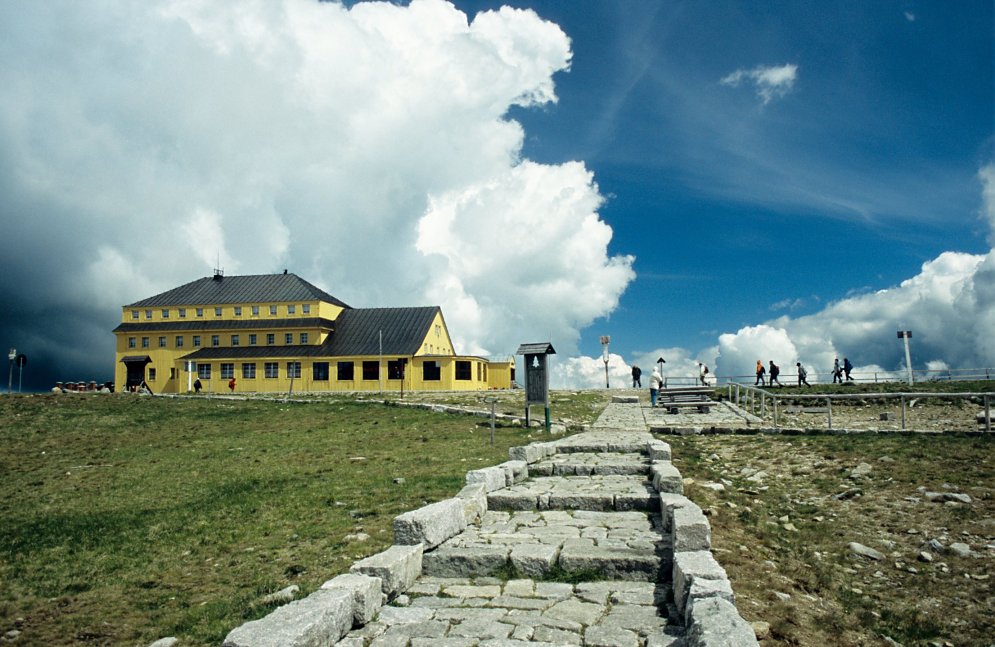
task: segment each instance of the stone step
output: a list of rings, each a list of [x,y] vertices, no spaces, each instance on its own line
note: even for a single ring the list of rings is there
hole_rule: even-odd
[[[669,535],[661,532],[661,516],[642,512],[597,512],[576,510],[572,511],[511,512],[488,511],[479,525],[473,526],[423,555],[422,574],[438,577],[481,577],[512,572],[534,578],[544,578],[555,572],[588,574],[593,578],[655,582],[668,577],[671,569]]]
[[[504,511],[513,510],[565,510],[620,511],[635,510],[650,511],[659,509],[659,496],[649,480],[643,475],[592,475],[588,476],[563,476],[537,477],[487,494],[488,509]]]
[[[530,477],[575,475],[579,476],[596,475],[644,475],[648,472],[649,460],[646,454],[637,453],[589,452],[575,452],[555,455],[550,459],[531,464],[528,468]]]
[[[343,647],[410,645],[414,647],[448,645],[534,645],[540,647],[570,645],[613,645],[626,646],[679,644],[680,627],[671,624],[659,613],[659,591],[653,583],[622,581],[605,581],[574,584],[520,579],[505,581],[490,578],[466,579],[423,577],[407,593],[406,606],[392,605],[383,608],[376,622],[355,630],[337,644]]]

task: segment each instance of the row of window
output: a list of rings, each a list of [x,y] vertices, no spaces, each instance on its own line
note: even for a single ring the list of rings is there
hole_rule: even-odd
[[[241,336],[237,334],[231,334],[229,340],[229,346],[236,347],[241,345]],[[174,337],[174,348],[185,348],[185,338],[182,334]],[[266,345],[271,346],[276,344],[276,333],[265,333]],[[202,335],[192,335],[191,340],[192,347],[197,348],[202,346]],[[221,346],[221,335],[210,335],[210,346],[215,347]],[[247,334],[248,346],[258,346],[258,334]],[[284,345],[294,345],[294,333],[284,333],[283,339]],[[143,336],[140,340],[141,348],[147,349],[151,347],[151,337]],[[158,348],[168,348],[168,336],[158,336]],[[309,343],[309,333],[301,332],[298,337],[300,345],[305,345]],[[134,349],[138,347],[139,341],[138,337],[128,337],[128,348]]]
[[[260,317],[261,305],[253,305],[248,307],[252,317]],[[297,304],[286,304],[285,309],[287,315],[297,315]],[[300,304],[301,315],[309,315],[311,311],[311,304]],[[269,316],[278,316],[278,305],[272,304],[268,306]],[[201,307],[192,308],[197,318],[203,318],[205,314],[205,308]],[[178,318],[182,319],[187,318],[187,308],[177,308],[176,313]],[[243,316],[243,306],[233,306],[233,316],[238,317]],[[160,310],[162,319],[170,319],[172,309],[165,308]],[[134,309],[130,311],[132,320],[139,320],[141,316],[141,310]],[[152,320],[155,309],[144,309],[145,320]],[[216,318],[222,317],[223,308],[215,306],[213,310]]]
[[[338,361],[336,365],[336,380],[341,381],[353,381],[355,377],[355,361]],[[375,381],[380,379],[380,361],[360,361],[362,380]],[[441,368],[436,361],[427,361],[422,364],[422,381],[441,381]],[[330,362],[312,362],[312,381],[329,381]],[[389,360],[387,364],[387,379],[403,379],[406,362],[401,360]],[[472,361],[455,361],[455,380],[472,380]],[[302,362],[298,361],[290,361],[285,363],[285,378],[301,379]],[[280,362],[263,362],[263,378],[275,379],[280,377]],[[257,363],[241,363],[241,379],[255,379],[257,375]],[[230,379],[235,377],[235,363],[221,362],[219,366],[220,379]],[[204,380],[212,380],[212,363],[198,363],[196,369],[198,378]],[[477,363],[477,377],[480,382],[487,379],[486,364]],[[156,369],[151,367],[148,370],[148,380],[153,383],[156,378]],[[176,375],[175,369],[171,369],[170,374],[171,379],[175,379]]]

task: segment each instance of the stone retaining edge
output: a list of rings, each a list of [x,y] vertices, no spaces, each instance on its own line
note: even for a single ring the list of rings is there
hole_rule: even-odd
[[[228,633],[221,647],[276,647],[280,645],[336,644],[353,628],[361,627],[373,619],[384,604],[410,588],[422,573],[424,552],[457,534],[487,511],[487,493],[528,478],[528,466],[562,450],[566,453],[577,451],[576,447],[563,447],[553,440],[508,449],[510,460],[500,465],[466,472],[466,486],[456,496],[400,515],[394,519],[395,544],[386,550],[353,563],[348,572],[331,579],[307,597],[283,605],[262,618],[245,623]],[[710,526],[700,507],[682,495],[683,485],[679,472],[672,464],[669,444],[655,439],[645,443],[638,449],[651,458],[651,476],[659,494],[664,530],[671,534],[673,586],[678,613],[684,618],[686,632],[685,647],[718,647],[722,645],[758,645],[753,631],[737,611],[731,587],[724,570],[710,553]],[[516,565],[527,571],[532,560],[548,561],[551,556],[519,554]],[[633,448],[607,442],[600,451],[619,451]]]

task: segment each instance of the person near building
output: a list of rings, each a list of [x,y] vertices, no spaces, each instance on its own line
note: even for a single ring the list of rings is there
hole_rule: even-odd
[[[231,392],[234,393],[236,385],[236,381],[235,377],[233,377],[228,381],[228,386]]]
[[[199,394],[202,389],[202,384],[199,378],[198,378],[194,381],[193,386],[196,394]]]

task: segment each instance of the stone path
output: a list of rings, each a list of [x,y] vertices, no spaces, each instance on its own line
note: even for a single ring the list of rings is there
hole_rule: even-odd
[[[336,644],[352,647],[508,647],[531,645],[567,645],[643,647],[694,647],[757,644],[750,626],[736,613],[732,590],[724,572],[710,553],[710,527],[700,508],[682,496],[682,479],[670,461],[670,446],[648,434],[644,410],[637,402],[610,403],[590,432],[512,449],[508,463],[467,473],[467,487],[457,496],[396,517],[394,547],[355,564],[349,573],[329,581],[315,594],[232,631],[224,645],[232,647]]]

